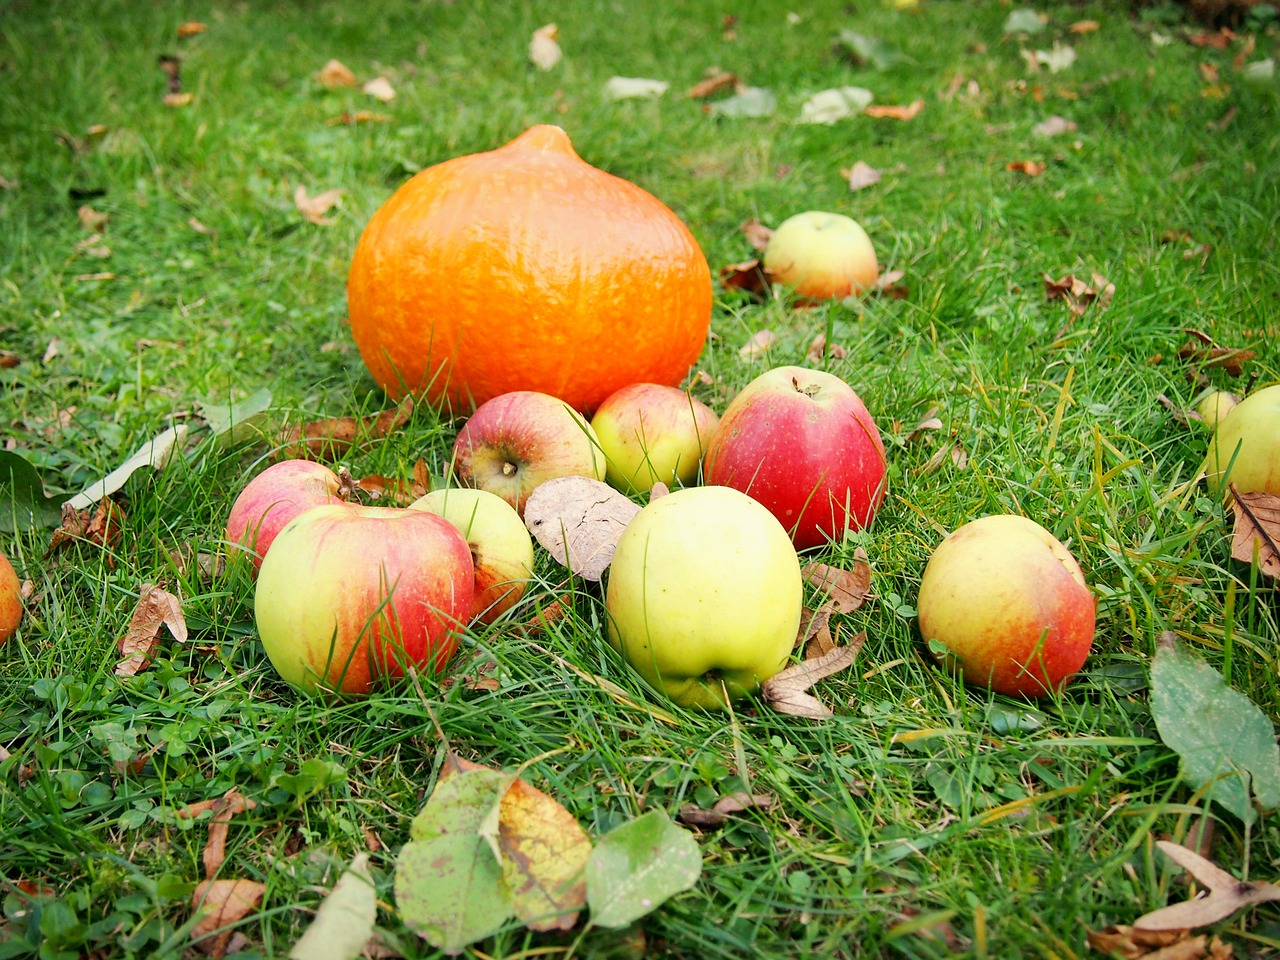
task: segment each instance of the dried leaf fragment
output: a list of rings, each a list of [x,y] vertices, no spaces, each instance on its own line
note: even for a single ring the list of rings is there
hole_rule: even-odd
[[[740,81],[734,73],[713,70],[709,71],[707,76],[688,91],[686,96],[692,99],[706,99],[723,91],[736,88]]]
[[[373,933],[377,910],[376,890],[369,869],[369,854],[361,853],[356,855],[321,904],[313,920],[289,952],[289,960],[355,960],[361,956]]]
[[[757,298],[763,298],[770,288],[769,276],[759,259],[750,259],[739,263],[731,264],[721,268],[718,275],[724,287],[728,289],[739,289]]]
[[[1078,131],[1078,126],[1075,122],[1054,114],[1032,128],[1032,132],[1034,136],[1047,138]]]
[[[1096,303],[1101,310],[1111,303],[1115,290],[1114,284],[1096,272],[1092,275],[1092,286],[1076,276],[1070,274],[1055,280],[1047,273],[1043,275],[1045,294],[1048,300],[1065,300],[1074,316],[1082,315],[1090,305]]]
[[[827,595],[827,601],[835,612],[841,614],[851,613],[861,607],[869,594],[871,570],[863,552],[859,551],[861,555],[854,561],[853,569],[845,569],[823,563],[812,562],[802,567],[802,575],[806,582]]]
[[[758,251],[762,252],[766,249],[774,231],[762,223],[757,219],[753,217],[741,225],[740,229],[749,244]]]
[[[561,477],[544,482],[533,490],[526,503],[524,517],[526,525],[535,538],[559,563],[585,579],[599,581],[610,563],[619,538],[625,528],[640,510],[639,505],[605,483],[588,477]]]
[[[529,48],[529,58],[534,65],[544,71],[549,71],[558,64],[562,57],[562,52],[558,42],[558,26],[554,23],[550,23],[536,30],[532,35]]]
[[[882,178],[881,172],[860,160],[855,162],[851,168],[840,170],[841,174],[847,181],[851,192],[867,188],[880,182]]]
[[[847,356],[846,348],[838,344],[832,344],[828,345],[825,333],[819,333],[812,340],[806,352],[806,359],[811,363],[818,364],[828,357],[838,360],[843,359]]]
[[[1228,484],[1235,518],[1232,545],[1232,557],[1250,565],[1256,561],[1260,572],[1273,579],[1280,579],[1280,497],[1264,492],[1240,493],[1233,484]]]
[[[1280,900],[1280,888],[1262,881],[1240,881],[1197,853],[1178,844],[1161,840],[1156,845],[1164,854],[1192,875],[1208,892],[1208,896],[1201,896],[1154,911],[1139,918],[1133,925],[1136,931],[1177,931],[1212,925],[1251,905]]]
[[[1073,34],[1082,35],[1095,32],[1100,29],[1100,24],[1097,20],[1086,19],[1074,22],[1068,26],[1068,31]]]
[[[801,621],[797,632],[796,647],[803,647],[803,659],[808,660],[815,659],[832,651],[836,645],[830,629],[830,619],[833,612],[831,604],[824,604],[817,610],[802,608]]]
[[[348,417],[327,419],[294,426],[286,430],[281,438],[281,447],[278,455],[282,458],[292,457],[316,459],[341,455],[359,442],[385,437],[407,423],[413,411],[413,399],[407,396],[398,406],[369,417],[361,418]]]
[[[662,97],[670,86],[669,82],[655,79],[635,77],[613,76],[605,84],[605,95],[614,100],[631,99],[654,99]]]
[[[194,94],[187,92],[179,92],[175,93],[166,93],[162,99],[163,105],[173,108],[180,108],[190,105],[194,100]]]
[[[201,918],[191,933],[192,938],[198,940],[238,922],[255,910],[265,895],[265,886],[258,882],[242,879],[205,880],[198,884],[192,896],[192,909],[200,914]],[[210,941],[200,943],[199,948],[210,956],[220,957],[226,954],[232,931],[227,928]]]
[[[213,878],[226,861],[225,847],[230,821],[234,816],[256,807],[256,802],[243,796],[236,787],[232,787],[209,808],[214,812],[210,822],[208,839],[202,854],[202,862],[207,878]]]
[[[1018,172],[1030,177],[1038,176],[1044,173],[1047,168],[1047,164],[1042,161],[1030,160],[1024,160],[1022,161],[1012,161],[1006,164],[1006,170],[1013,172]]]
[[[903,121],[909,121],[913,119],[924,109],[925,103],[924,99],[918,99],[907,105],[869,105],[863,111],[865,115],[876,118],[885,118]]]
[[[859,634],[847,645],[838,647],[819,657],[790,666],[762,684],[761,692],[764,699],[776,712],[815,719],[825,719],[833,715],[832,711],[806,691],[819,680],[852,666],[866,638],[864,632]]]
[[[359,110],[352,113],[345,112],[325,120],[326,126],[349,125],[357,125],[365,123],[388,123],[393,119],[389,115],[366,110]]]
[[[776,799],[771,794],[750,794],[740,791],[720,797],[709,811],[694,804],[685,804],[681,808],[676,818],[687,825],[702,827],[715,828],[723,825],[731,815],[753,809],[767,811],[775,805]]]
[[[110,214],[97,211],[89,205],[82,205],[77,210],[77,216],[82,226],[87,230],[103,233],[106,225],[110,218]]]
[[[330,59],[317,73],[315,79],[322,86],[330,90],[339,88],[356,86],[358,82],[356,76],[347,66],[337,59]]]
[[[52,536],[45,557],[73,542],[82,541],[109,550],[121,539],[124,516],[122,508],[108,497],[104,497],[97,505],[93,512],[76,508],[74,500],[63,504],[61,523]]]
[[[362,88],[362,92],[384,103],[392,102],[396,97],[396,92],[388,79],[384,76],[379,76],[365,83]]]
[[[161,629],[167,626],[174,639],[181,643],[186,641],[188,632],[180,601],[177,597],[154,584],[143,584],[128,628],[117,644],[119,654],[124,658],[114,669],[117,676],[134,676],[149,663],[154,649],[159,645]]]
[[[197,21],[191,21],[180,24],[177,30],[177,37],[185,39],[203,33],[207,28],[207,24]]]
[[[332,189],[311,197],[305,187],[300,185],[295,191],[293,199],[296,207],[308,221],[314,224],[324,226],[331,225],[333,221],[323,216],[337,204],[344,191],[340,189]]]
[[[778,335],[770,329],[761,329],[752,335],[739,351],[739,356],[749,360],[754,359],[767,353],[778,341]]]

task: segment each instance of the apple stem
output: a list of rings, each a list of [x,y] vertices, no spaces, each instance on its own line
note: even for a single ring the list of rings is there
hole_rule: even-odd
[[[509,477],[514,475],[518,469],[516,465],[508,461],[503,463],[502,468],[502,472],[504,476]]]

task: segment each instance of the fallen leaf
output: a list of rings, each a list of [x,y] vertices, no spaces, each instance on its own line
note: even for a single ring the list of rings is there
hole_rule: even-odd
[[[1046,119],[1032,128],[1033,136],[1048,138],[1078,131],[1078,125],[1073,121],[1055,115]]]
[[[768,293],[770,286],[768,275],[759,259],[753,259],[721,267],[718,274],[723,286],[728,289],[739,289],[755,297],[762,298]]]
[[[586,887],[591,919],[594,925],[611,928],[624,927],[647,915],[671,897],[690,888],[697,882],[702,870],[702,854],[691,833],[671,821],[663,808],[658,807],[606,833],[592,852],[586,866]]]
[[[751,360],[766,354],[778,341],[778,335],[770,329],[761,329],[752,335],[739,351],[739,355],[745,359]]]
[[[838,344],[827,344],[825,333],[818,333],[811,342],[806,353],[806,358],[810,363],[819,364],[826,358],[840,360],[847,356],[847,349]]]
[[[1219,79],[1219,68],[1213,63],[1203,62],[1198,65],[1198,69],[1201,77],[1206,83],[1217,83]]]
[[[389,80],[384,76],[378,76],[365,83],[362,88],[362,92],[384,103],[388,103],[396,99],[396,93]]]
[[[1031,177],[1040,176],[1047,168],[1047,164],[1041,161],[1027,160],[1010,162],[1006,164],[1006,170],[1013,172],[1019,172]]]
[[[1098,21],[1086,19],[1071,23],[1068,28],[1068,32],[1079,35],[1083,35],[1095,32],[1099,30],[1101,25]]]
[[[870,292],[876,295],[898,300],[906,298],[909,294],[907,285],[898,283],[905,275],[905,271],[896,269],[883,272],[877,279]]]
[[[1224,50],[1228,48],[1235,39],[1235,32],[1224,27],[1215,33],[1207,33],[1203,32],[1189,35],[1186,40],[1193,46],[1200,47],[1207,47]]]
[[[763,224],[758,219],[752,218],[741,225],[740,229],[749,244],[758,251],[762,252],[766,249],[774,231]]]
[[[296,190],[293,198],[295,205],[307,220],[314,224],[325,226],[330,225],[335,221],[325,218],[324,214],[337,204],[344,191],[340,189],[332,189],[319,194],[314,197],[310,197],[305,187],[300,185]]]
[[[89,205],[81,205],[76,212],[81,224],[85,229],[101,233],[105,232],[105,227],[110,218],[109,214],[97,211]]]
[[[1076,53],[1073,47],[1055,42],[1051,50],[1035,50],[1034,56],[1037,63],[1046,67],[1050,73],[1056,73],[1066,69],[1073,65],[1076,60]]]
[[[212,879],[225,863],[225,846],[231,820],[234,816],[256,807],[256,802],[242,795],[236,787],[232,787],[210,807],[213,815],[210,821],[208,838],[202,853],[202,862],[206,877]]]
[[[1011,11],[1007,16],[1002,27],[1003,34],[1025,33],[1029,34],[1038,32],[1044,29],[1050,19],[1047,15],[1028,8],[1020,8]]]
[[[208,236],[212,236],[216,235],[216,231],[206,225],[194,216],[188,218],[187,223],[189,227],[198,233]]]
[[[413,477],[408,479],[387,477],[379,475],[369,475],[353,481],[353,488],[374,501],[387,501],[398,506],[409,506],[431,490],[430,477],[424,461],[420,459],[415,465]]]
[[[852,666],[867,636],[863,632],[855,636],[849,644],[835,648],[822,656],[788,667],[762,684],[761,693],[764,700],[777,712],[814,719],[825,719],[833,715],[832,711],[807,692],[815,682]]]
[[[285,430],[280,439],[280,447],[277,452],[277,458],[299,458],[320,459],[338,456],[366,441],[386,437],[409,421],[413,408],[413,398],[406,396],[397,407],[363,418],[346,417],[327,419],[294,426]]]
[[[944,423],[936,416],[938,409],[935,405],[921,419],[913,430],[904,436],[904,443],[909,444],[926,432],[943,429]]]
[[[859,115],[872,103],[874,96],[870,90],[853,85],[839,88],[823,90],[813,95],[803,104],[799,119],[801,123],[830,125],[842,120]]]
[[[126,632],[117,643],[118,652],[124,659],[115,666],[116,676],[133,676],[149,664],[154,649],[159,645],[161,629],[167,626],[172,636],[181,644],[187,640],[188,632],[180,601],[177,597],[154,584],[147,583],[140,588],[139,597]]]
[[[180,24],[177,30],[177,36],[183,39],[195,36],[206,31],[207,27],[203,22],[191,21]]]
[[[1212,367],[1223,368],[1231,377],[1243,376],[1245,363],[1255,358],[1257,351],[1218,346],[1208,335],[1193,329],[1183,330],[1194,338],[1179,349],[1178,358],[1190,362],[1201,368]]]
[[[201,951],[213,957],[225,956],[232,931],[225,928],[237,923],[257,908],[265,893],[265,886],[258,882],[242,879],[205,880],[197,885],[192,896],[192,909],[201,917],[191,933],[192,940],[201,941],[216,931],[222,930],[216,938],[196,944]]]
[[[513,628],[514,633],[521,636],[532,637],[541,635],[550,626],[566,617],[572,602],[572,594],[564,594],[537,612],[534,616]]]
[[[176,57],[169,55],[160,55],[157,60],[158,65],[166,77],[167,94],[174,95],[181,93],[182,85],[180,75],[180,60]]]
[[[726,41],[731,42],[737,40],[736,29],[738,18],[735,14],[724,14],[722,18],[722,38]]]
[[[1256,45],[1256,40],[1253,34],[1249,34],[1246,38],[1245,42],[1236,53],[1232,60],[1232,68],[1238,71],[1243,69],[1249,57],[1255,49]]]
[[[926,476],[934,472],[950,460],[955,468],[962,470],[967,467],[967,450],[959,442],[952,442],[941,445],[928,460],[918,468],[917,475]]]
[[[871,567],[860,549],[851,569],[846,569],[823,563],[813,562],[806,564],[802,569],[802,576],[807,583],[826,594],[835,613],[848,614],[860,608],[866,600],[870,592]]]
[[[289,952],[289,960],[358,960],[373,934],[377,911],[377,892],[369,868],[369,853],[358,853],[320,905],[310,924]]]
[[[688,91],[687,96],[693,99],[705,99],[729,89],[736,89],[739,84],[739,79],[735,74],[723,71],[713,71],[708,72],[707,76]]]
[[[712,115],[733,118],[759,118],[771,116],[776,112],[777,106],[776,96],[769,90],[765,88],[744,86],[739,88],[735,95],[720,101],[705,104],[704,109]]]
[[[613,76],[605,84],[605,94],[611,99],[652,99],[660,97],[666,92],[670,85],[667,81],[644,78]]]
[[[850,169],[841,169],[841,175],[847,180],[851,191],[857,191],[874,185],[880,182],[882,177],[881,172],[863,161],[859,160]]]
[[[7,350],[0,350],[0,369],[11,369],[17,367],[21,362],[19,355]]]
[[[667,495],[671,492],[669,488],[664,482],[659,480],[654,482],[649,492],[649,503],[653,501]]]
[[[1194,877],[1209,893],[1145,914],[1133,923],[1134,930],[1144,931],[1176,931],[1212,925],[1231,916],[1240,910],[1255,904],[1280,900],[1280,888],[1262,881],[1241,881],[1190,849],[1169,841],[1156,842],[1157,848]]]
[[[120,490],[133,473],[144,467],[163,470],[181,450],[189,430],[186,425],[178,425],[167,429],[148,441],[132,455],[119,467],[102,479],[91,484],[67,502],[75,509],[83,509],[95,502]]]
[[[686,824],[699,827],[716,828],[722,826],[731,815],[751,809],[767,811],[775,805],[776,799],[770,794],[750,794],[743,792],[737,792],[721,797],[708,811],[694,804],[685,804],[681,808],[676,818]]]
[[[865,115],[877,118],[886,118],[904,121],[912,120],[924,109],[925,103],[923,99],[917,99],[907,106],[887,105],[874,105],[866,107],[864,111]]]
[[[190,105],[194,99],[194,93],[186,92],[164,94],[162,101],[165,106],[176,108],[180,108]]]
[[[335,117],[328,118],[325,122],[327,126],[348,125],[357,125],[365,123],[389,123],[393,118],[387,114],[377,113],[367,110],[359,110],[352,113],[345,112]]]
[[[358,82],[357,77],[347,66],[337,59],[330,59],[316,74],[315,79],[320,85],[330,90],[340,88],[356,86]]]
[[[1072,274],[1055,280],[1047,274],[1043,275],[1045,294],[1048,300],[1062,299],[1067,303],[1073,315],[1081,316],[1090,305],[1096,303],[1100,309],[1105,309],[1109,304],[1114,294],[1114,285],[1099,273],[1093,273],[1092,278],[1092,286]]]
[[[556,561],[584,579],[599,581],[610,563],[619,538],[625,528],[640,510],[639,505],[605,483],[588,477],[560,477],[545,482],[536,487],[527,500],[524,515],[526,525],[535,538]]]
[[[803,649],[802,655],[804,660],[811,660],[829,653],[836,645],[830,629],[830,620],[833,610],[831,604],[824,604],[817,610],[802,608],[801,620],[797,633],[795,647]]]
[[[854,64],[860,66],[867,66],[877,70],[886,70],[905,58],[902,54],[877,38],[846,29],[840,31],[837,37],[836,48],[839,53]]]
[[[558,28],[556,24],[550,23],[536,30],[532,36],[529,48],[529,58],[534,65],[544,71],[549,71],[558,64],[562,57],[562,52],[558,42]]]
[[[1249,564],[1257,563],[1258,569],[1271,579],[1280,579],[1280,497],[1264,492],[1239,493],[1233,484],[1229,484],[1235,518],[1231,554],[1233,558]]]

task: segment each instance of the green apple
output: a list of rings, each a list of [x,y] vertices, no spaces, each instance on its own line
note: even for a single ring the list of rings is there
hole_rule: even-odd
[[[1265,492],[1280,497],[1280,383],[1258,390],[1242,400],[1223,417],[1209,442],[1208,454],[1203,469],[1209,491],[1215,495],[1223,495],[1228,481],[1242,493]]]
[[[535,559],[532,537],[515,508],[499,496],[484,490],[468,488],[443,488],[429,492],[411,504],[409,508],[427,511],[447,520],[457,528],[470,547],[474,569],[475,589],[471,619],[490,625],[522,598],[533,572]]]
[[[679,388],[651,383],[638,383],[621,388],[609,396],[595,412],[591,424],[606,459],[606,479],[614,487],[627,494],[648,492],[658,480],[671,487],[692,485],[696,481],[702,456],[718,423],[718,417],[711,408]]]
[[[773,280],[793,289],[798,296],[815,300],[842,299],[860,294],[874,285],[879,275],[879,267],[872,242],[861,225],[850,217],[841,214],[819,211],[807,211],[788,218],[771,235],[764,254],[763,266]]]
[[[608,640],[649,684],[683,706],[725,708],[727,700],[750,694],[784,666],[794,645],[801,615],[803,590],[799,560],[785,528],[767,509],[745,494],[730,487],[703,486],[678,490],[649,503],[628,525],[620,537],[609,570],[606,598]]]

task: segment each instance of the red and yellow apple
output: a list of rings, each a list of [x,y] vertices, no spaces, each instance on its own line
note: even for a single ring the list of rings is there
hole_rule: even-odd
[[[256,587],[255,620],[266,653],[283,680],[306,691],[325,690],[357,695],[369,692],[378,681],[401,677],[407,665],[425,671],[440,671],[449,660],[473,606],[474,576],[470,548],[452,523],[427,511],[339,503],[316,507],[297,516],[277,536],[261,565]]]
[[[342,501],[339,491],[340,481],[336,473],[327,466],[306,459],[288,459],[273,464],[254,477],[244,488],[233,503],[225,528],[225,540],[231,547],[231,557],[249,556],[255,575],[260,568],[263,558],[281,530],[300,513],[320,505]]]
[[[734,487],[749,494],[772,512],[790,533],[798,550],[840,539],[846,530],[867,527],[884,497],[886,471],[886,453],[875,421],[853,388],[831,373],[787,365],[762,373],[731,400],[713,436],[704,461],[704,483]]]
[[[1280,497],[1280,383],[1253,392],[1228,411],[1219,423],[1209,442],[1208,454],[1203,469],[1209,491],[1215,495],[1224,495],[1228,481],[1241,493],[1264,492]]]
[[[646,505],[622,532],[609,568],[606,598],[608,641],[643,679],[681,705],[715,709],[752,692],[784,666],[795,643],[804,598],[799,560],[789,537],[776,518],[753,499],[731,488],[702,486],[675,491]]]
[[[591,424],[606,460],[606,480],[626,494],[648,492],[658,480],[669,486],[688,486],[695,483],[703,454],[718,423],[718,418],[710,407],[678,388],[650,383],[637,383],[619,389],[604,400],[593,416]]]
[[[23,614],[23,604],[21,594],[21,584],[11,563],[4,554],[0,552],[0,644],[4,643],[17,629]]]
[[[924,641],[945,647],[945,661],[962,671],[964,682],[1008,695],[1040,696],[1057,690],[1085,664],[1095,632],[1095,600],[1075,559],[1064,545],[1037,522],[1017,515],[993,515],[969,522],[946,537],[934,550],[925,568],[917,599],[918,622]]]
[[[788,218],[772,234],[764,251],[763,265],[768,275],[774,280],[792,289],[798,296],[814,300],[841,299],[860,294],[874,285],[879,275],[879,268],[872,241],[858,222],[845,215],[820,211],[807,211]]]
[[[513,391],[493,398],[481,404],[461,428],[453,448],[452,471],[459,483],[494,493],[512,505],[522,517],[529,494],[543,481],[566,476],[584,476],[603,481],[606,463],[589,423],[562,400],[536,391]]]
[[[533,572],[535,560],[532,537],[514,507],[498,496],[487,491],[468,488],[443,488],[432,491],[417,499],[410,507],[440,516],[452,523],[464,537],[470,550],[474,569],[475,588],[470,618],[490,625],[523,597]]]

